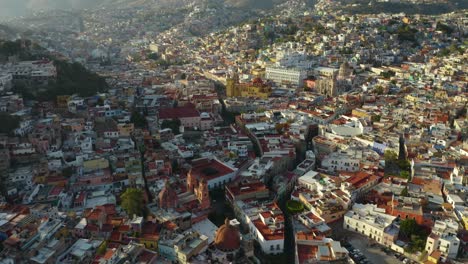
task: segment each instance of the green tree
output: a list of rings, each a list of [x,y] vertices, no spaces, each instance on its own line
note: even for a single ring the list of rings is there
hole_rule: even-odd
[[[103,98],[99,97],[97,100],[97,101],[96,105],[99,106],[104,106],[104,102]]]
[[[463,130],[460,132],[461,139],[463,140],[467,140],[468,138],[468,126],[465,127],[461,129]]]
[[[54,64],[57,70],[57,78],[55,82],[51,82],[44,88],[42,92],[35,94],[35,100],[48,101],[53,100],[60,95],[67,95],[78,94],[79,96],[86,97],[92,96],[98,93],[107,91],[109,87],[104,78],[95,73],[92,73],[79,63],[70,63],[65,61],[55,60]],[[31,92],[36,91],[38,87],[29,87]]]
[[[156,53],[152,53],[148,55],[148,59],[154,60],[158,60],[160,58],[158,54]]]
[[[404,239],[409,241],[408,245],[405,249],[405,251],[412,253],[419,251],[423,251],[424,250],[428,234],[428,232],[413,219],[405,219],[400,222],[400,236]]]
[[[405,188],[401,191],[400,195],[405,197],[409,197],[409,193],[407,187],[403,187]]]
[[[404,170],[400,172],[400,177],[405,179],[409,179],[410,177],[410,173],[408,171]]]
[[[384,154],[385,162],[392,162],[397,160],[398,156],[396,152],[390,150],[386,150]]]
[[[139,128],[143,128],[147,127],[147,122],[146,118],[137,111],[133,111],[131,115],[130,122],[133,123],[135,127]]]
[[[179,164],[177,160],[178,159],[174,159],[173,161],[172,159],[172,165],[171,163],[172,167],[172,171],[174,172],[177,172],[179,169]]]
[[[374,115],[371,117],[371,121],[374,122],[379,122],[381,119],[381,115]]]
[[[108,244],[107,241],[104,241],[98,248],[96,252],[98,256],[99,255],[101,256],[104,255],[106,253]]]
[[[439,30],[447,34],[451,34],[454,31],[453,28],[447,25],[440,22],[437,22],[436,29],[437,30]]]
[[[67,178],[71,177],[72,176],[74,171],[73,167],[67,167],[62,170],[62,175]]]
[[[121,206],[126,212],[128,216],[132,217],[133,215],[142,216],[146,216],[147,212],[147,210],[144,204],[144,194],[142,190],[141,189],[133,188],[129,188],[125,190],[125,192],[120,196],[121,200]]]
[[[178,119],[175,119],[171,120],[163,120],[162,124],[161,125],[161,129],[170,128],[174,134],[179,134],[180,132],[179,127],[180,129],[181,121]]]
[[[393,71],[390,70],[386,72],[382,72],[380,75],[387,79],[391,77],[395,76],[396,73]]]
[[[20,119],[19,117],[8,114],[9,113],[0,112],[0,124],[2,124],[0,127],[0,133],[13,134],[14,130],[19,127]]]
[[[397,160],[396,162],[398,166],[400,169],[409,173],[409,172],[411,169],[411,164],[409,160]],[[410,176],[405,174],[407,179]]]
[[[400,234],[407,238],[411,238],[411,235],[415,234],[419,227],[415,220],[413,219],[405,219],[400,222]]]
[[[416,42],[416,38],[415,36],[417,32],[418,34],[418,30],[414,28],[412,28],[408,25],[400,25],[397,30],[398,37],[400,41],[407,41]]]
[[[378,95],[382,95],[384,91],[384,88],[380,85],[378,86],[376,86],[375,91],[376,94]]]

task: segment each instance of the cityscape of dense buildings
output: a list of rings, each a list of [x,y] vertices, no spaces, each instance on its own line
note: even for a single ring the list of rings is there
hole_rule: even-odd
[[[108,264],[133,263],[464,263],[468,261],[468,128],[467,44],[468,22],[466,9],[432,15],[386,12],[348,14],[338,9],[339,2],[320,0],[311,5],[309,1],[289,0],[263,11],[247,10],[241,15],[236,5],[199,0],[165,11],[158,10],[156,19],[145,6],[118,9],[108,8],[78,12],[41,11],[28,18],[14,18],[6,26],[19,26],[11,40],[0,40],[0,264],[21,263],[85,263]],[[399,4],[442,4],[446,1],[413,1]],[[396,1],[371,1],[376,5]]]

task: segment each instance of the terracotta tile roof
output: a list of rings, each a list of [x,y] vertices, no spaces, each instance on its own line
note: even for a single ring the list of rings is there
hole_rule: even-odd
[[[311,259],[315,259],[317,255],[318,250],[318,246],[314,245],[297,245],[297,249],[298,253],[299,263],[307,263],[307,261]]]
[[[259,219],[255,220],[254,219],[253,223],[257,229],[262,235],[265,239],[266,240],[277,240],[284,239],[284,229],[282,228],[280,228],[274,231],[274,232],[266,225]]]
[[[231,193],[235,196],[244,194],[251,193],[259,192],[267,190],[267,188],[263,182],[259,181],[254,181],[256,182],[251,182],[244,184],[233,184],[227,187]]]
[[[217,178],[228,174],[234,172],[234,170],[220,162],[214,159],[211,160],[207,159],[201,159],[197,161],[195,161],[192,165],[191,174],[195,176],[197,178],[202,178],[208,181],[209,180]]]
[[[115,241],[120,242],[122,238],[122,234],[121,233],[117,231],[113,231],[111,234],[109,239],[112,241]]]
[[[138,256],[139,263],[150,263],[151,260],[157,256],[158,255],[154,252],[148,251],[149,250],[145,250]]]
[[[49,193],[49,196],[56,196],[60,194],[64,188],[59,186],[55,186]]]
[[[93,232],[97,232],[99,231],[99,227],[97,225],[89,224],[84,228],[88,231]]]
[[[99,220],[100,217],[103,212],[99,209],[95,209],[87,216],[88,220]]]
[[[166,119],[188,118],[193,117],[199,117],[200,113],[194,108],[189,107],[185,106],[186,107],[178,107],[174,108],[162,109],[159,112],[159,117],[161,120]]]
[[[118,229],[119,232],[126,232],[130,231],[130,226],[128,225],[121,225],[123,226],[119,226]]]

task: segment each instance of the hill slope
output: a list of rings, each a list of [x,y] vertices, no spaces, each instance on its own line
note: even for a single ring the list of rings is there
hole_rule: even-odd
[[[0,19],[9,17],[26,15],[32,11],[43,10],[51,10],[60,9],[64,10],[73,9],[91,9],[104,7],[109,8],[119,8],[150,7],[163,8],[176,7],[192,4],[225,3],[234,7],[250,9],[272,9],[277,4],[285,3],[288,0],[98,0],[100,1],[92,0],[0,0]]]

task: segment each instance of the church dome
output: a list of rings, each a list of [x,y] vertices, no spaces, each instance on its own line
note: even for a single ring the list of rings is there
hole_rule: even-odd
[[[236,227],[232,226],[229,221],[226,217],[225,224],[220,227],[219,228],[216,233],[215,242],[215,244],[216,248],[222,251],[234,251],[239,249],[240,247],[240,236],[239,232]]]
[[[351,69],[349,63],[346,61],[342,63],[339,70],[339,77],[344,78],[345,78],[352,74]]]

